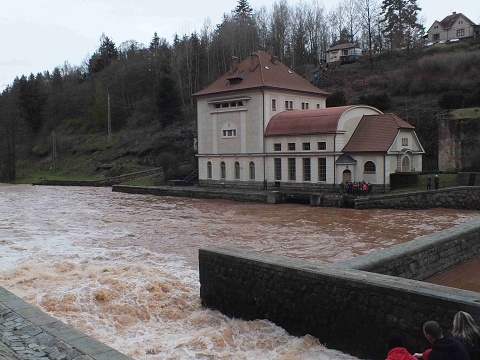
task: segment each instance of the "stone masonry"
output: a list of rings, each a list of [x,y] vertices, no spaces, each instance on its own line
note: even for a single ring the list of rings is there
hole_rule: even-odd
[[[428,237],[422,237],[405,244],[347,261],[330,265],[315,264],[307,261],[236,249],[215,247],[199,250],[199,266],[202,304],[230,316],[247,320],[268,319],[295,335],[309,334],[318,338],[322,344],[364,359],[383,360],[386,354],[386,338],[390,332],[401,332],[405,337],[407,348],[411,353],[425,350],[429,345],[421,332],[424,321],[437,320],[445,330],[451,327],[454,314],[461,310],[469,312],[480,323],[480,293],[426,283],[417,280],[480,254],[480,219],[470,222]]]

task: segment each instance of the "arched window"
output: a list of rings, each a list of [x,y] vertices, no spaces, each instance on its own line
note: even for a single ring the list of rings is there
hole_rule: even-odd
[[[225,162],[222,161],[220,164],[220,174],[221,179],[226,179],[226,171]]]
[[[376,168],[375,163],[371,161],[367,161],[364,165],[364,172],[367,173],[374,173],[376,172]]]
[[[251,180],[255,180],[255,165],[253,161],[249,163],[249,179]]]
[[[209,160],[207,163],[207,177],[208,179],[212,179],[212,164]]]
[[[410,158],[407,156],[405,156],[402,160],[402,167],[401,171],[404,172],[409,172],[411,168],[410,167]]]
[[[234,163],[234,169],[235,179],[240,179],[240,165],[238,161]]]

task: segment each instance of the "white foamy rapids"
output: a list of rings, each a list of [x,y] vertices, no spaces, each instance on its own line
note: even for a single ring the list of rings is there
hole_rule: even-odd
[[[138,247],[109,250],[98,248],[84,248],[63,243],[61,252],[47,250],[50,245],[42,250],[36,249],[35,259],[24,258],[25,251],[30,251],[10,244],[10,258],[16,250],[20,255],[15,262],[21,266],[10,266],[9,271],[3,266],[0,275],[3,286],[13,290],[19,296],[83,332],[136,359],[350,359],[356,358],[324,347],[312,336],[296,337],[290,336],[282,329],[267,321],[251,321],[231,320],[218,312],[202,309],[199,297],[199,284],[197,272],[190,269],[181,260],[169,255],[159,255]]]

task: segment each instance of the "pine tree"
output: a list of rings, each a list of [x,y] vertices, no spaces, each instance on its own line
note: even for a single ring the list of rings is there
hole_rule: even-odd
[[[417,22],[418,20],[418,12],[422,10],[417,4],[417,0],[382,0],[382,15],[385,17],[380,21],[385,24],[384,34],[390,40],[390,48],[393,49],[405,48],[409,51],[413,44],[423,31],[423,26]]]

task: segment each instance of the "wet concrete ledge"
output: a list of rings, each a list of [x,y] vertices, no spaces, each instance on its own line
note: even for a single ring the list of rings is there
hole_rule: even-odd
[[[131,358],[96,340],[80,332],[36,308],[4,288],[0,287],[0,359],[5,360],[30,359],[46,360],[51,359],[86,360],[131,360]]]

